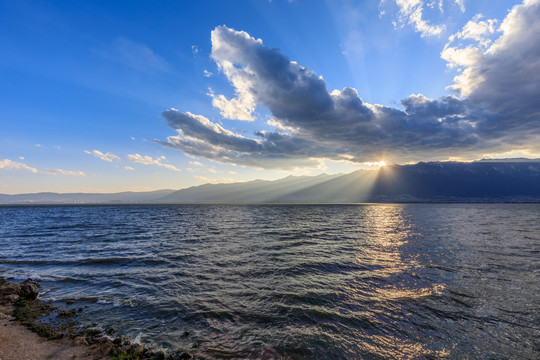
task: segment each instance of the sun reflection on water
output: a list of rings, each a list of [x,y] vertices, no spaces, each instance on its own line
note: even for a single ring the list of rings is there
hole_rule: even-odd
[[[368,270],[356,277],[354,282],[347,288],[350,298],[362,302],[370,302],[373,306],[364,313],[367,320],[381,328],[394,329],[398,333],[404,332],[399,323],[409,314],[405,304],[417,302],[427,297],[440,295],[445,289],[444,284],[436,284],[423,280],[417,275],[417,271],[421,266],[416,259],[405,252],[404,248],[415,235],[413,229],[404,217],[402,205],[382,205],[363,208],[361,212],[361,230],[364,234],[360,249],[356,254],[356,261],[359,265],[367,266]],[[357,335],[360,342],[359,347],[368,353],[386,358],[414,359],[423,356],[433,356],[444,359],[450,353],[445,349],[434,350],[426,348],[426,341],[418,338],[415,328],[405,329],[405,336],[397,336],[389,332],[382,334],[357,329]],[[367,336],[370,341],[364,341]]]

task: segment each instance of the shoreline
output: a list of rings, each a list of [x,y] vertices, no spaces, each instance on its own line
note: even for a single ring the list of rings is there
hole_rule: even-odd
[[[91,360],[101,359],[136,360],[142,359],[163,360],[178,360],[193,359],[193,355],[179,350],[167,355],[162,351],[152,351],[122,335],[113,336],[115,329],[110,329],[106,333],[93,327],[84,327],[77,323],[77,313],[84,309],[66,311],[39,299],[39,283],[29,279],[19,283],[10,283],[0,276],[0,360],[47,359],[68,359]]]

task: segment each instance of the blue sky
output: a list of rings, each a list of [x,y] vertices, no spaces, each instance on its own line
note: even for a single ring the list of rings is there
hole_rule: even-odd
[[[538,43],[540,16],[538,1],[407,0],[359,1],[260,0],[256,1],[147,2],[75,1],[0,1],[0,193],[55,192],[107,192],[127,190],[177,189],[208,182],[223,182],[278,178],[290,175],[348,172],[362,168],[374,168],[378,162],[405,163],[426,160],[472,160],[484,157],[539,156]]]

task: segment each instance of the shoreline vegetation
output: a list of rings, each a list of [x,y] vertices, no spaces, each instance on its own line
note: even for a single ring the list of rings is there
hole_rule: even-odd
[[[111,328],[104,331],[95,327],[82,326],[78,323],[77,314],[85,310],[81,308],[67,311],[39,299],[39,283],[29,279],[19,283],[10,283],[0,276],[0,352],[2,360],[66,358],[77,359],[90,359],[135,360],[143,359],[162,360],[181,360],[194,358],[192,354],[179,350],[166,355],[163,351],[153,351],[136,342],[132,342],[128,337],[115,334],[115,330]]]

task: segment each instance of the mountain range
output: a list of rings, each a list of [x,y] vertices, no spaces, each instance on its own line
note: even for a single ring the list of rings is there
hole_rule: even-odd
[[[162,190],[147,192],[125,192],[109,194],[74,193],[43,193],[10,195],[0,194],[0,204],[158,204],[235,203],[347,203],[370,202],[540,202],[540,159],[509,159],[495,160],[487,159],[468,163],[460,162],[422,162],[410,165],[388,165],[376,170],[360,170],[347,174],[308,176],[289,176],[275,181],[257,180],[245,182],[222,184],[206,184],[178,190]]]

